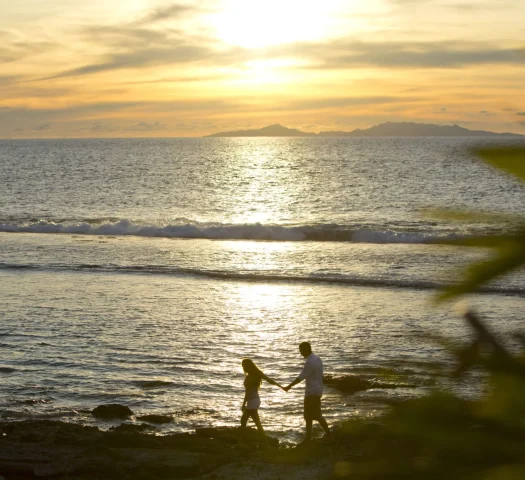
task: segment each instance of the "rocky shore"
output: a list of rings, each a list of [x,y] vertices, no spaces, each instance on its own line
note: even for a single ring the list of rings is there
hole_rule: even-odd
[[[0,422],[0,480],[21,480],[46,477],[57,479],[170,479],[267,479],[308,480],[346,476],[345,465],[358,462],[361,454],[356,446],[363,437],[362,431],[348,435],[343,427],[335,432],[335,440],[328,442],[314,440],[308,445],[279,444],[276,438],[268,438],[269,448],[260,448],[260,439],[255,429],[250,428],[241,436],[239,427],[200,428],[191,433],[161,434],[162,426],[175,420],[172,415],[152,414],[139,416],[125,405],[109,404],[95,407],[90,413],[99,420],[120,423],[106,431],[96,427],[58,421],[41,420],[8,421]],[[352,393],[374,388],[392,388],[401,385],[380,383],[376,380],[345,376],[339,377],[325,376],[326,383],[339,390]],[[376,425],[372,424],[366,430],[377,434]],[[414,387],[404,383],[403,387]]]
[[[309,447],[280,446],[278,440],[270,438],[268,448],[259,448],[257,431],[249,429],[243,441],[239,443],[239,428],[226,427],[197,429],[194,433],[176,434],[160,436],[151,433],[151,426],[143,423],[134,424],[126,423],[105,432],[95,427],[84,426],[55,421],[39,421],[27,420],[18,422],[0,422],[0,474],[6,480],[17,480],[47,477],[57,479],[143,479],[158,478],[239,479],[243,478],[268,479],[303,479],[326,478],[331,476],[335,457],[330,445],[314,441]]]
[[[160,422],[168,419],[154,416],[147,424],[130,418],[106,431],[93,427],[54,421],[27,420],[16,422],[0,422],[0,480],[25,480],[39,478],[50,478],[60,480],[143,480],[147,479],[252,480],[311,480],[347,478],[354,480],[379,480],[388,479],[419,480],[423,478],[461,480],[472,478],[511,480],[525,477],[523,458],[525,447],[523,396],[523,380],[520,376],[516,381],[516,390],[507,389],[505,395],[487,396],[478,400],[470,400],[459,398],[450,393],[436,391],[428,396],[397,403],[380,420],[350,419],[341,424],[330,441],[314,440],[306,445],[279,444],[277,439],[269,439],[269,447],[261,449],[257,432],[250,428],[240,441],[240,429],[236,427],[202,428],[190,433],[159,435],[151,420]],[[97,411],[105,415],[126,414],[127,410],[108,406]]]

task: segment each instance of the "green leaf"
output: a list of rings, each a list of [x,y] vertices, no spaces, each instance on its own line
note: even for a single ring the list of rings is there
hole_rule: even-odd
[[[447,245],[464,246],[468,247],[489,248],[500,248],[504,242],[508,242],[508,237],[504,235],[488,235],[484,236],[468,236],[452,239],[437,239],[432,243]]]
[[[492,148],[475,150],[475,153],[481,157],[484,161],[497,168],[505,171],[519,178],[520,180],[525,181],[525,148],[511,147],[513,148]]]
[[[434,242],[440,244],[484,248],[490,248],[503,251],[504,250],[523,250],[525,256],[525,229],[523,226],[521,229],[513,234],[504,234],[460,237],[455,239],[439,239]]]

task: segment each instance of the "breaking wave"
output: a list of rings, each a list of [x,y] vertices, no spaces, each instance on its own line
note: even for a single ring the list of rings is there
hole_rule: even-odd
[[[46,220],[37,220],[21,222],[8,222],[0,223],[0,232],[22,233],[65,234],[111,236],[130,236],[199,239],[228,240],[305,241],[376,243],[382,244],[391,243],[404,243],[408,244],[431,243],[457,238],[468,234],[468,232],[456,232],[448,230],[438,230],[429,226],[427,228],[421,227],[415,231],[403,231],[403,228],[397,228],[366,226],[349,226],[333,224],[300,225],[228,224],[179,223],[169,224],[146,224],[125,219],[116,219],[95,219],[57,222]]]

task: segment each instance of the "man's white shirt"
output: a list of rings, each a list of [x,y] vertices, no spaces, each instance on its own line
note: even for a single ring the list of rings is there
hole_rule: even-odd
[[[323,392],[323,363],[319,356],[311,353],[307,358],[302,371],[299,375],[299,378],[306,380],[305,391],[305,396],[311,396],[313,395],[321,397]]]

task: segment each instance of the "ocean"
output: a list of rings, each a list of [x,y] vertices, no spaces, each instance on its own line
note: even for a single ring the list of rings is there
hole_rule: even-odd
[[[186,431],[205,426],[238,425],[243,395],[242,358],[251,357],[267,375],[286,385],[295,378],[304,364],[297,345],[306,339],[323,360],[327,375],[352,375],[369,382],[372,388],[357,392],[342,392],[327,384],[322,402],[330,425],[352,417],[377,417],[392,403],[423,394],[443,384],[465,395],[477,395],[476,381],[450,385],[442,371],[453,366],[453,359],[436,336],[464,342],[471,336],[452,304],[434,305],[436,287],[455,280],[458,268],[484,256],[486,252],[436,244],[436,240],[493,231],[494,225],[445,222],[425,214],[426,208],[449,208],[521,214],[525,203],[525,188],[515,180],[486,166],[472,154],[474,148],[491,145],[525,145],[525,140],[470,138],[188,138],[176,139],[0,140],[0,306],[0,416],[4,419],[47,418],[108,428],[119,423],[96,420],[89,411],[99,404],[118,403],[129,406],[137,416],[148,414],[174,415],[174,422],[159,426],[159,433]],[[513,349],[511,333],[523,329],[522,313],[525,309],[525,274],[518,272],[466,300]],[[292,442],[301,437],[303,384],[287,393],[263,383],[260,416],[268,433]]]

